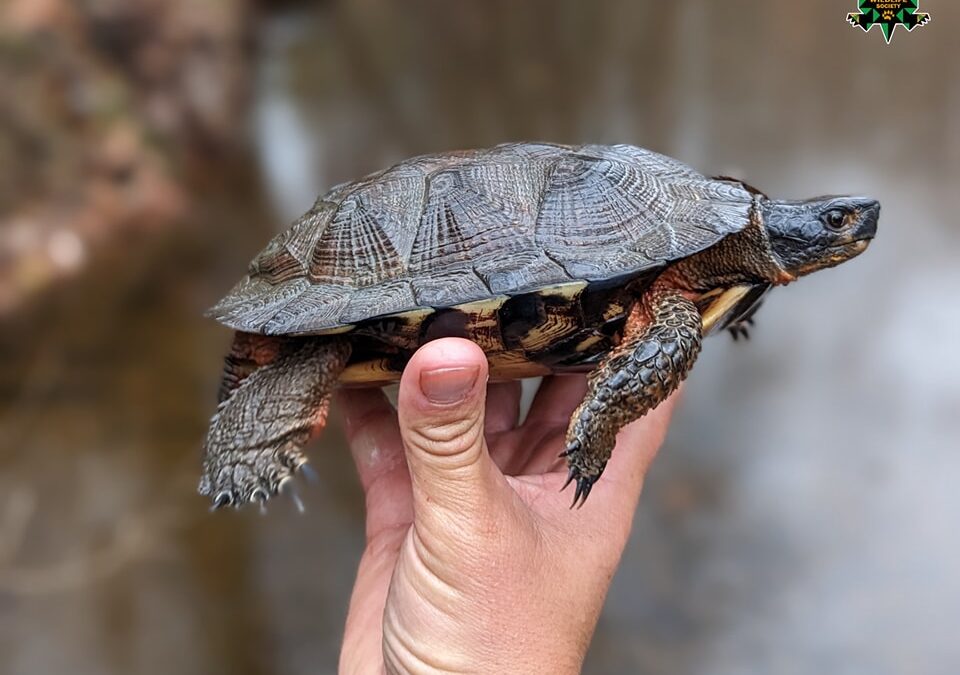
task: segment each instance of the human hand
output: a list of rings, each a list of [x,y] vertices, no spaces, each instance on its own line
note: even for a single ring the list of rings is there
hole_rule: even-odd
[[[610,463],[582,509],[570,510],[571,492],[560,493],[568,472],[559,455],[570,415],[587,388],[583,375],[545,378],[524,423],[518,426],[520,383],[487,384],[487,362],[481,349],[467,340],[451,338],[431,342],[416,352],[403,373],[396,412],[380,390],[345,390],[339,395],[346,431],[366,498],[366,544],[351,599],[339,667],[342,673],[427,672],[578,673],[611,581],[627,541],[644,476],[665,435],[673,405],[673,398],[622,431]]]

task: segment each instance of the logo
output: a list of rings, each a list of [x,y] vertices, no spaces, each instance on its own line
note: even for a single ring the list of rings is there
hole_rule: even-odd
[[[859,0],[859,11],[847,14],[847,20],[852,26],[861,28],[867,33],[874,25],[879,25],[886,42],[890,43],[894,31],[897,26],[903,26],[908,32],[919,26],[925,25],[930,19],[930,13],[918,12],[918,0]]]

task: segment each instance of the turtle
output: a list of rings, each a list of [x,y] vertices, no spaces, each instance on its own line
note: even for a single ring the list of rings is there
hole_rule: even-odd
[[[252,260],[245,276],[207,314],[236,332],[224,366],[217,407],[203,444],[203,471],[199,489],[217,507],[268,501],[307,461],[302,447],[325,423],[332,394],[338,387],[381,386],[397,381],[412,353],[429,340],[452,336],[471,339],[486,352],[492,381],[574,372],[589,372],[587,393],[570,418],[563,451],[575,489],[573,503],[582,506],[611,456],[618,430],[660,404],[689,373],[705,337],[726,329],[740,337],[769,289],[862,254],[876,233],[880,202],[867,196],[827,196],[801,200],[776,200],[737,178],[705,176],[676,159],[635,146],[514,143],[489,148],[418,156],[331,189]]]

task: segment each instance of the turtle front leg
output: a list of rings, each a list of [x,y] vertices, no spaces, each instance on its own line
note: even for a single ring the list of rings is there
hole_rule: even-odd
[[[221,402],[212,420],[203,445],[203,472],[199,487],[200,494],[211,497],[215,507],[233,505],[238,507],[255,500],[262,503],[278,493],[283,484],[307,461],[302,449],[313,433],[325,424],[332,392],[349,357],[350,347],[347,342],[334,339],[309,338],[285,343],[273,361],[254,370]]]
[[[570,470],[567,482],[576,481],[573,505],[582,504],[607,464],[620,429],[653,409],[669,396],[687,375],[700,350],[702,337],[701,317],[694,303],[673,289],[654,287],[633,305],[625,325],[622,342],[604,358],[588,380],[588,391],[583,401],[573,414],[567,431],[565,456]]]

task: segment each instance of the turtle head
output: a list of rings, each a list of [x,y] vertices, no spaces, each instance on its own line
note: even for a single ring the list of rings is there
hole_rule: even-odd
[[[880,204],[871,197],[823,197],[802,201],[767,201],[761,206],[763,219],[774,259],[784,273],[777,281],[781,283],[812,272],[837,265],[862,253],[876,233]]]

